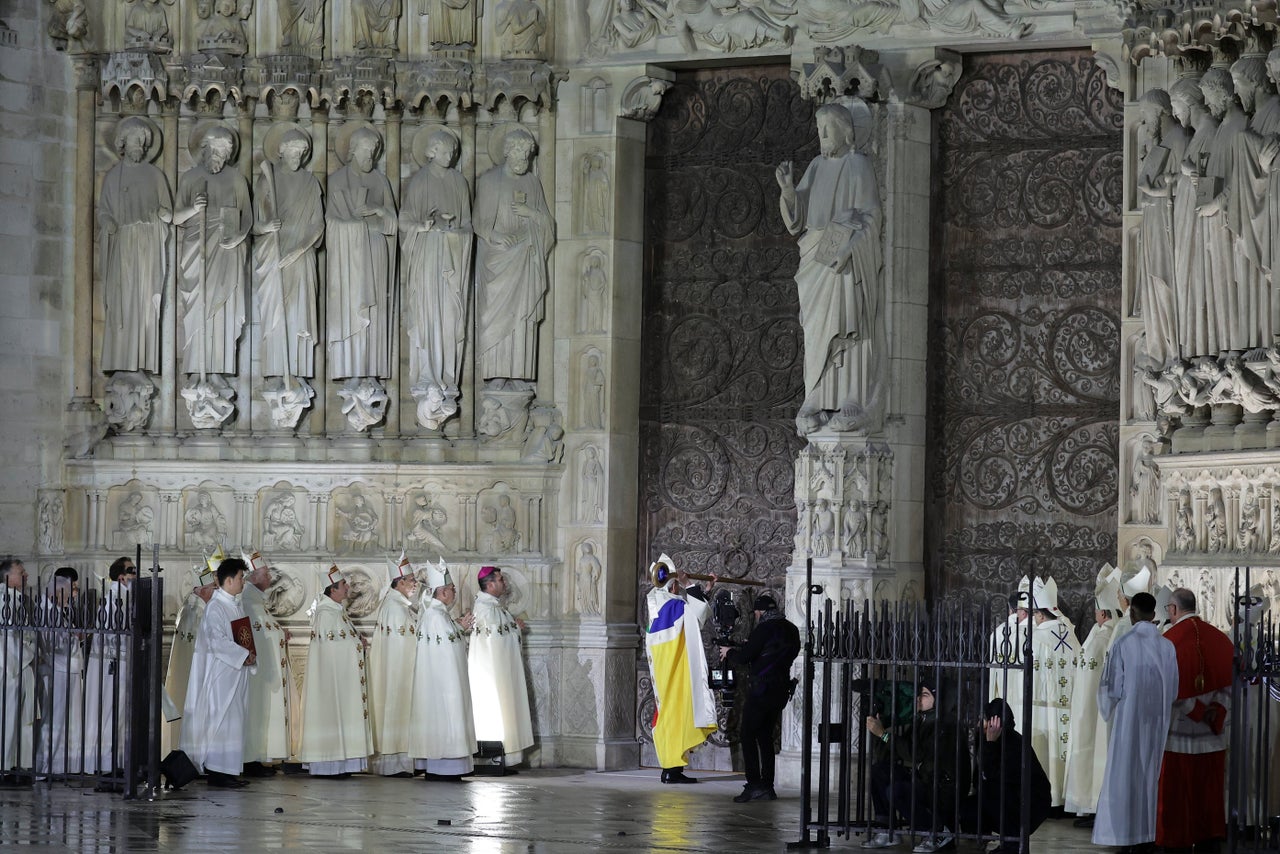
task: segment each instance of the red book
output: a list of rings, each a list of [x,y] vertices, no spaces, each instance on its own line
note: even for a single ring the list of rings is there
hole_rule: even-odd
[[[233,638],[237,644],[241,646],[251,653],[256,655],[256,649],[250,620],[247,616],[231,621],[231,627]]]

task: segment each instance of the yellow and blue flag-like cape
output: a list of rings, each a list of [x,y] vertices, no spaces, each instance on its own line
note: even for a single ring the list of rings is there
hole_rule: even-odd
[[[707,665],[701,637],[701,625],[710,609],[705,603],[693,598],[686,600],[659,588],[649,592],[648,603],[651,620],[645,641],[657,703],[653,724],[654,743],[660,764],[666,769],[685,765],[685,753],[703,743],[717,728],[714,701],[707,680]]]

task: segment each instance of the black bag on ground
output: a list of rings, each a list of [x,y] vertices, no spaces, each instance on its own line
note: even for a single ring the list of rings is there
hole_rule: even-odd
[[[182,750],[172,750],[161,763],[160,768],[169,786],[174,789],[179,789],[197,778],[198,772],[188,756]]]

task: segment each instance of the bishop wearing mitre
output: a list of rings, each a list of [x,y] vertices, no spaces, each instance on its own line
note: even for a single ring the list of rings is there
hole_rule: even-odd
[[[367,770],[367,760],[373,749],[368,717],[367,674],[365,656],[366,642],[346,613],[345,603],[350,593],[350,584],[335,563],[323,577],[324,590],[314,605],[312,627],[305,677],[299,760],[313,776],[343,777]]]
[[[409,742],[414,720],[411,716],[412,678],[416,653],[418,610],[414,597],[417,590],[417,583],[411,563],[403,553],[398,563],[390,568],[390,586],[385,592],[377,616],[369,651],[371,728],[375,752],[370,769],[383,776],[413,776],[413,764],[409,751]],[[418,726],[433,726],[435,721],[419,719]]]
[[[467,635],[474,623],[474,613],[455,621],[449,612],[456,600],[456,589],[442,558],[438,564],[426,566],[427,584],[419,614],[416,659],[413,673],[411,719],[422,724],[411,729],[408,749],[415,762],[415,770],[422,770],[431,778],[458,778],[473,771],[472,755],[477,747],[467,666]]]
[[[1033,682],[1032,696],[1033,702],[1030,728],[1033,750],[1049,778],[1051,790],[1051,806],[1058,807],[1065,804],[1065,778],[1070,720],[1070,709],[1080,647],[1072,626],[1063,617],[1058,606],[1056,581],[1052,577],[1033,580],[1031,599]]]
[[[523,663],[521,637],[525,624],[510,614],[500,598],[507,592],[507,583],[500,569],[490,566],[481,567],[477,577],[480,589],[473,607],[474,625],[469,654],[469,676],[476,736],[479,742],[501,742],[505,764],[509,766],[522,762],[524,750],[534,744],[528,693]]]
[[[196,636],[208,603],[217,587],[216,572],[223,557],[220,550],[214,556],[206,559],[205,565],[193,570],[197,582],[186,596],[177,616],[164,685],[166,692],[177,709],[184,709]],[[183,721],[181,717],[168,723],[166,731],[166,747],[173,749],[180,743]]]
[[[255,647],[259,654],[257,673],[249,677],[248,712],[245,736],[245,773],[252,776],[275,774],[274,766],[287,761],[292,755],[292,716],[297,704],[296,689],[287,652],[288,633],[267,610],[264,593],[271,583],[269,564],[257,551],[242,556],[251,571],[239,600],[253,632]]]

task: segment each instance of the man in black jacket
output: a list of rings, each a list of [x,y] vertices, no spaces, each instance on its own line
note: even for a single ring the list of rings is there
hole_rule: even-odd
[[[777,796],[773,788],[775,767],[774,734],[790,695],[790,667],[802,647],[797,627],[786,619],[771,596],[761,594],[753,603],[756,625],[744,646],[738,648],[720,647],[720,659],[735,667],[749,667],[749,686],[740,721],[740,737],[746,780],[744,790],[733,800],[740,803],[760,799],[775,800]]]
[[[961,804],[961,825],[966,831],[997,832],[1004,838],[997,854],[1017,854],[1021,844],[1015,839],[1019,836],[1022,804],[1022,773],[1030,775],[1029,793],[1030,833],[1035,831],[1049,815],[1051,796],[1049,780],[1033,750],[1027,750],[1027,765],[1023,766],[1023,736],[1016,730],[1014,712],[1003,699],[995,698],[987,705],[977,744],[979,779],[974,793]]]

